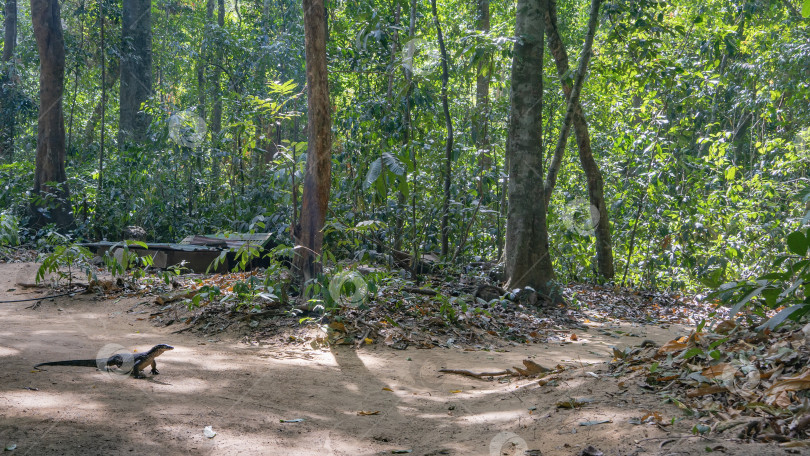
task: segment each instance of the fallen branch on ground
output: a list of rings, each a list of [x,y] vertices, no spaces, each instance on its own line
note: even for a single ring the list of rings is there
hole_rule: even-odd
[[[439,372],[444,373],[449,373],[468,376],[481,379],[483,377],[491,377],[509,375],[515,375],[512,371],[508,369],[501,371],[493,372],[489,372],[475,373],[468,370],[448,369],[440,369]]]

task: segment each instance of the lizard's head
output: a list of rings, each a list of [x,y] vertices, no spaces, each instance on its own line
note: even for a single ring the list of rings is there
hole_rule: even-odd
[[[115,354],[107,360],[107,367],[115,366],[119,368],[123,367],[124,361],[124,357],[120,354]]]
[[[162,353],[166,351],[173,350],[174,348],[175,347],[165,344],[158,344],[151,349],[150,352],[157,352],[158,354]]]

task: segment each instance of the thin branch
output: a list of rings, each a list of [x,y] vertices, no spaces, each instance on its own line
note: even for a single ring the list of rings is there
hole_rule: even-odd
[[[552,162],[549,167],[544,193],[546,206],[548,206],[556,181],[557,176],[564,153],[574,114],[575,107],[579,105],[580,94],[591,55],[592,47],[598,22],[598,11],[602,0],[592,0],[588,25],[588,29],[580,59],[575,81],[569,97],[565,116],[553,157]],[[553,33],[550,28],[549,33]],[[565,82],[560,80],[561,84]]]

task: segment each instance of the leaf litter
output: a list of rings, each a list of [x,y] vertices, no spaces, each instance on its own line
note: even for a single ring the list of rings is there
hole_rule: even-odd
[[[193,331],[209,336],[229,329],[241,332],[246,343],[296,345],[316,349],[336,345],[362,346],[381,343],[393,349],[420,348],[450,348],[501,351],[513,346],[537,343],[575,343],[587,340],[586,332],[593,329],[610,337],[639,336],[626,330],[610,329],[612,324],[653,325],[682,325],[702,327],[704,321],[727,317],[727,311],[701,300],[672,293],[575,283],[560,290],[566,304],[555,304],[531,290],[503,290],[476,273],[452,277],[434,275],[422,286],[395,277],[383,282],[358,305],[336,305],[326,314],[312,311],[306,306],[297,307],[273,293],[254,292],[248,301],[238,294],[241,283],[265,280],[260,270],[246,273],[183,275],[168,283],[149,276],[124,286],[95,288],[106,299],[122,295],[156,296],[153,303],[160,308],[148,317],[157,325],[181,325],[180,331]],[[810,366],[810,328],[789,323],[775,330],[756,330],[753,324],[744,325],[739,321],[722,320],[711,331],[701,330],[658,346],[648,339],[630,348],[614,348],[610,371],[622,390],[634,385],[657,394],[701,422],[692,429],[695,434],[711,432],[751,441],[780,443],[783,447],[810,447]],[[451,369],[446,372],[481,378],[503,375],[539,378],[539,386],[557,382],[552,375],[566,370],[563,366],[537,369],[524,363],[525,367],[478,373],[463,369]],[[653,423],[666,426],[658,412],[650,412],[630,424]],[[290,284],[288,272],[277,278],[282,290]],[[573,400],[559,402],[558,407],[576,407]],[[212,298],[210,291],[216,287],[220,294]]]
[[[663,345],[614,349],[614,358],[609,367],[623,389],[633,385],[655,391],[701,422],[693,431],[701,434],[710,431],[749,441],[776,442],[786,447],[810,447],[810,347],[810,325],[803,326],[790,322],[774,331],[757,329],[754,325],[730,320],[723,320],[711,331],[694,331],[689,335],[670,341]]]

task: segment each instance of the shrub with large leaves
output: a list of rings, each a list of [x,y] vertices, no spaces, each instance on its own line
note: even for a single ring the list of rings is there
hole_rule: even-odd
[[[810,249],[810,229],[794,231],[787,236],[786,241],[790,254],[777,257],[773,264],[774,271],[761,275],[755,281],[733,282],[723,285],[714,295],[729,304],[733,303],[730,313],[731,318],[748,305],[756,315],[764,316],[766,310],[781,309],[759,327],[773,329],[788,319],[797,320],[810,312],[810,258],[807,254]]]

